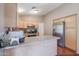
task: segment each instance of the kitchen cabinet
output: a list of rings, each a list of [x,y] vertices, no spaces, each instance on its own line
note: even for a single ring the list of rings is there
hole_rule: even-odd
[[[76,15],[74,15],[72,16],[66,17],[65,20],[65,45],[66,47],[71,49],[75,51],[76,49]]]
[[[63,22],[64,22],[64,18],[59,18],[61,19],[56,19],[52,22],[55,23],[59,23],[60,21],[60,23]]]
[[[66,28],[75,28],[76,26],[76,16],[68,16],[70,17],[66,17],[65,20],[65,24]]]
[[[65,28],[64,26],[65,30],[64,28],[65,36],[65,47],[69,48],[75,51],[76,51],[76,47],[77,41],[76,43],[77,39],[77,34],[76,29],[77,31],[76,22],[76,15],[73,15],[69,16],[58,19],[53,20],[53,25],[56,25],[54,24],[65,22]]]
[[[76,50],[76,30],[74,29],[66,29],[65,32],[65,45],[68,49],[69,48],[73,50]]]

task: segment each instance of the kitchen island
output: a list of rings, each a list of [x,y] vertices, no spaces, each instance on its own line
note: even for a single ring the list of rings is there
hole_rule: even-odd
[[[6,55],[10,56],[8,55],[15,56],[52,56],[57,55],[57,40],[61,38],[58,37],[50,36],[38,36],[34,37],[26,37],[25,41],[26,42],[15,47],[9,48],[4,48],[4,53],[3,51],[4,55],[8,56]]]

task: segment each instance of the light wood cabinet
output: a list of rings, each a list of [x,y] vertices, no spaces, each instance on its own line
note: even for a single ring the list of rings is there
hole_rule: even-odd
[[[64,18],[60,18],[62,19],[56,19],[52,22],[55,23],[59,23],[60,21],[60,23],[63,22],[64,22]]]
[[[69,29],[66,29],[65,32],[65,45],[68,49],[69,48],[73,50],[76,50],[76,29],[71,29],[73,28]]]
[[[66,17],[65,20],[65,46],[73,50],[76,50],[76,15],[74,15],[72,16]]]
[[[76,43],[77,45],[76,40],[77,42],[76,35],[76,15],[71,15],[73,16],[62,17],[64,18],[56,19],[54,20],[53,23],[54,24],[65,22],[65,45],[66,47],[71,49],[75,51],[76,51]]]
[[[75,28],[76,26],[76,16],[74,15],[75,16],[70,16],[65,18],[65,27],[68,28]]]

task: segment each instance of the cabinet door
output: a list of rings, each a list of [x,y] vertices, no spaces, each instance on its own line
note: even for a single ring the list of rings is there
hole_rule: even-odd
[[[76,16],[69,16],[71,17],[66,17],[65,20],[65,46],[73,50],[76,50]]]
[[[64,22],[64,18],[60,18],[62,19],[57,19],[53,21],[54,25],[56,23],[59,23]]]
[[[76,50],[76,32],[75,28],[71,28],[73,29],[66,29],[65,32],[65,46],[73,50]]]
[[[66,24],[65,22],[66,25],[66,28],[76,27],[76,16],[68,16],[70,17],[66,17],[65,20]]]

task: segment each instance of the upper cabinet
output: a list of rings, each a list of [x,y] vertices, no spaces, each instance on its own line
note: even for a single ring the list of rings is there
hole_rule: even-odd
[[[66,28],[71,28],[76,27],[76,16],[73,15],[73,16],[66,17],[65,20]]]
[[[60,23],[63,22],[64,22],[64,18],[59,18],[61,19],[56,19],[52,22],[55,24],[55,23],[59,23],[60,21]]]
[[[5,27],[16,27],[17,23],[17,4],[15,3],[6,3],[5,6],[5,10],[4,8],[5,14]]]

